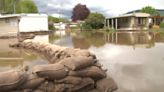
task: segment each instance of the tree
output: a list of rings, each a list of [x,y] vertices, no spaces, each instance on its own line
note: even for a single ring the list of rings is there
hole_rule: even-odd
[[[59,23],[59,18],[54,17],[52,16],[48,16],[48,22]]]
[[[104,22],[105,18],[103,14],[97,13],[91,13],[87,18],[85,21],[84,25],[87,25],[87,28],[89,26],[93,29],[99,29],[104,27]]]
[[[16,12],[17,13],[37,13],[38,11],[38,10],[34,2],[32,1],[34,0],[0,0],[0,13],[4,13],[11,14]]]
[[[48,20],[49,22],[58,23],[60,22],[67,23],[69,22],[68,19],[64,18],[59,18],[51,16],[48,16]]]
[[[16,9],[16,13],[38,13],[38,10],[35,4],[32,0],[20,0],[17,5]]]
[[[141,12],[146,13],[148,13],[152,15],[152,14],[156,14],[157,13],[156,9],[150,6],[146,6],[142,8],[141,11]]]
[[[13,13],[14,9],[13,7],[15,6],[13,5],[17,3],[14,3],[18,0],[0,0],[0,13]]]
[[[71,19],[72,17],[72,21],[83,20],[87,18],[90,13],[90,10],[85,6],[87,5],[77,4],[73,9],[72,15]]]

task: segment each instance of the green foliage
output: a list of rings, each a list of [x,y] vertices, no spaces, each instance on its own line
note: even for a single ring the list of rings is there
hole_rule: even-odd
[[[51,22],[55,23],[59,23],[59,18],[54,17],[52,16],[48,16],[48,21]]]
[[[20,0],[17,5],[16,9],[16,13],[38,13],[38,10],[35,4],[32,0]]]
[[[145,13],[148,13],[152,15],[157,13],[156,9],[151,6],[146,6],[142,8],[141,11],[141,12]]]
[[[81,30],[92,30],[92,28],[90,24],[84,23],[83,23],[81,28],[83,29]]]
[[[59,18],[51,16],[48,16],[48,20],[49,22],[58,23],[60,22],[67,23],[69,22],[68,19],[63,18]]]
[[[108,29],[110,28],[108,28],[104,30],[106,31],[104,32],[111,33],[117,31],[113,28]]]
[[[32,1],[34,0],[0,0],[0,13],[5,13],[10,14],[14,13],[14,11],[17,13],[37,13],[38,11],[38,10],[34,2]]]
[[[164,22],[163,22],[161,23],[160,24],[160,28],[164,28]]]
[[[102,14],[98,13],[91,13],[87,18],[85,21],[85,26],[86,24],[89,28],[89,26],[93,29],[100,29],[104,27],[104,20],[105,18]]]
[[[49,23],[48,26],[49,30],[55,30],[55,28],[53,24],[54,23]]]
[[[0,0],[0,13],[6,13],[4,14],[9,13],[14,13],[14,5],[16,5],[18,0]]]
[[[59,21],[65,23],[69,23],[69,20],[65,18],[60,18]]]

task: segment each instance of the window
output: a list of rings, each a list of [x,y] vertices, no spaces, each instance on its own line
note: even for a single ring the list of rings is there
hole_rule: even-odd
[[[146,18],[139,17],[138,20],[138,24],[141,25],[146,24]]]

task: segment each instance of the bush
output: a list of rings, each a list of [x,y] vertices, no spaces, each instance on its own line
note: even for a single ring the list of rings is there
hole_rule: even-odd
[[[48,26],[49,30],[55,30],[55,28],[53,24],[54,23],[49,23]]]
[[[88,25],[93,29],[100,29],[104,27],[104,22],[105,18],[104,15],[103,15],[100,13],[91,13],[87,18],[85,21],[86,24]]]
[[[161,23],[160,24],[160,28],[164,28],[164,22],[163,22]]]
[[[84,23],[82,25],[82,30],[92,30],[92,28],[90,24]]]
[[[108,29],[110,28],[105,29],[106,32],[115,32],[116,30],[112,28]]]

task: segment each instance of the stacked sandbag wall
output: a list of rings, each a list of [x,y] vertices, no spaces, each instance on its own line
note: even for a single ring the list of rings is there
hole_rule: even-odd
[[[25,41],[10,45],[12,47],[23,48],[29,50],[31,50],[43,55],[43,56],[47,58],[50,63],[51,64],[39,65],[33,66],[32,73],[27,73],[28,77],[24,79],[26,79],[26,81],[22,82],[22,85],[18,85],[11,89],[9,90],[14,90],[10,92],[25,92],[23,91],[32,92],[112,92],[116,90],[117,86],[112,78],[108,76],[107,78],[106,70],[102,69],[102,67],[97,60],[95,55],[86,50],[76,49],[63,47],[46,43],[32,42],[34,41],[29,40],[25,40]]]

